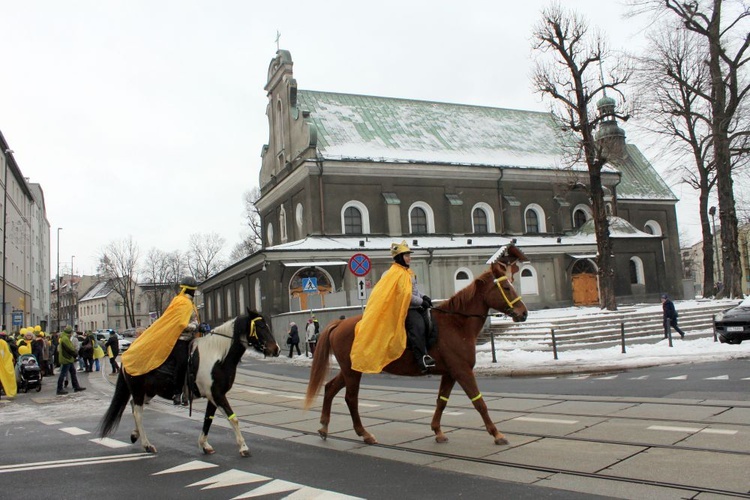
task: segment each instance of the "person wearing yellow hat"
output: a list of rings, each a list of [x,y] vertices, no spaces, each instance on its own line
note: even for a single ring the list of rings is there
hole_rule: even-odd
[[[83,391],[87,389],[79,385],[76,372],[75,364],[78,353],[70,338],[73,332],[72,326],[67,325],[60,336],[59,347],[59,360],[61,368],[57,383],[57,395],[64,395],[69,393],[63,389],[63,384],[69,372],[70,379],[75,392]]]
[[[400,243],[392,243],[390,250],[394,262],[374,287],[362,318],[355,327],[355,337],[351,352],[352,368],[363,373],[379,373],[389,363],[399,358],[407,347],[407,338],[420,370],[424,373],[435,366],[435,360],[427,353],[426,338],[426,310],[433,306],[430,297],[421,294],[418,287],[416,274],[410,268],[412,252],[405,240]]]
[[[154,370],[165,362],[176,346],[181,335],[191,323],[195,322],[199,323],[198,312],[193,302],[194,295],[198,287],[197,281],[192,276],[186,276],[180,280],[180,291],[161,316],[139,336],[121,356],[121,364],[123,371],[132,376],[139,376]],[[182,403],[183,388],[187,368],[188,342],[180,342],[180,349],[176,349],[175,358],[175,393],[173,398],[174,404]]]

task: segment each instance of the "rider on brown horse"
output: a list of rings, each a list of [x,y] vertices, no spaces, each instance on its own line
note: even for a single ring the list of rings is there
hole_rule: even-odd
[[[433,304],[428,296],[420,294],[415,273],[410,269],[411,251],[406,242],[391,244],[391,254],[395,262],[373,289],[362,319],[357,325],[354,344],[352,350],[352,368],[367,373],[379,373],[385,365],[401,356],[406,346],[406,339],[423,373],[435,366],[435,361],[427,352],[426,334],[429,323],[426,312]]]

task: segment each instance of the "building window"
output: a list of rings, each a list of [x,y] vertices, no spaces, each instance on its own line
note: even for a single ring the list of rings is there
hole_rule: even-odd
[[[369,213],[366,205],[356,200],[352,200],[344,204],[342,208],[341,214],[342,234],[370,234]]]
[[[639,257],[635,256],[631,258],[629,263],[630,275],[630,283],[640,285],[645,284],[645,275],[643,267],[643,262]]]
[[[274,232],[272,223],[268,223],[267,228],[266,237],[267,235],[267,242],[268,246],[273,246],[274,242],[273,240],[274,236]]]
[[[536,204],[531,204],[527,206],[524,214],[525,218],[525,223],[526,233],[533,234],[543,233],[546,232],[545,217],[543,208]]]
[[[238,299],[238,313],[244,313],[246,308],[245,305],[245,301],[244,284],[240,284],[239,286]]]
[[[533,210],[527,210],[526,215],[526,232],[532,234],[539,233],[539,225],[538,214]]]
[[[473,280],[473,276],[470,270],[466,268],[461,268],[456,271],[454,278],[454,289],[456,293],[461,290],[470,284]]]
[[[414,207],[410,213],[411,233],[414,234],[427,234],[427,217],[426,213],[423,209],[419,207]]]
[[[259,278],[256,278],[255,283],[255,306],[256,312],[262,312],[262,293],[261,282]]]
[[[362,234],[362,219],[361,212],[356,208],[352,206],[345,209],[344,216],[344,234]]]
[[[302,203],[298,203],[296,207],[295,216],[299,234],[306,234],[303,232],[304,216],[304,211]]]
[[[534,268],[530,266],[526,266],[521,270],[520,275],[520,286],[521,292],[525,295],[538,295],[539,292],[537,276]]]
[[[644,225],[644,232],[657,236],[662,236],[662,232],[660,224],[657,222],[652,220],[648,220]]]
[[[286,212],[283,204],[280,208],[279,217],[280,233],[280,237],[281,243],[286,243],[288,239],[287,235],[286,218]]]
[[[574,212],[573,218],[574,220],[574,228],[578,229],[582,227],[588,219],[586,212],[583,210],[579,209]]]
[[[483,209],[479,208],[475,208],[472,215],[473,233],[478,234],[488,234],[488,227],[487,214]]]
[[[232,317],[233,314],[232,309],[232,302],[231,290],[227,290],[226,295],[226,301],[227,317]]]

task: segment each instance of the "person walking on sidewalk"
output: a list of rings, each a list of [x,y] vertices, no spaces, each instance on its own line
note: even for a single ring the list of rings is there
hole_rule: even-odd
[[[60,348],[59,357],[61,368],[57,383],[57,395],[64,395],[69,393],[63,389],[63,383],[68,372],[75,392],[85,391],[86,387],[81,387],[78,381],[76,371],[75,364],[77,356],[77,352],[70,339],[72,328],[68,325],[64,330],[60,337],[59,350]]]
[[[664,332],[664,339],[668,338],[670,334],[670,327],[673,327],[680,335],[684,339],[685,335],[684,331],[678,326],[678,314],[674,305],[667,294],[662,294],[661,299],[663,310]]]

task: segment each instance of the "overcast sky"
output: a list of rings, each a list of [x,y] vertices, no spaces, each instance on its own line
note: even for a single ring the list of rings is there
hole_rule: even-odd
[[[269,63],[275,54],[277,29],[281,34],[279,46],[292,52],[295,78],[302,89],[386,96],[544,111],[550,106],[531,90],[531,31],[547,1],[501,2],[494,0],[465,2],[384,0],[379,2],[323,1],[254,2],[237,0],[114,1],[104,0],[0,0],[0,38],[4,67],[0,81],[0,126],[25,177],[43,186],[51,232],[51,274],[56,273],[56,228],[60,227],[60,272],[69,272],[73,255],[76,273],[93,274],[102,249],[111,242],[133,237],[143,256],[152,248],[186,251],[189,234],[216,232],[226,240],[227,253],[240,241],[244,226],[243,193],[258,184],[261,148],[268,141],[265,86]],[[567,0],[563,3],[583,14],[606,33],[613,48],[636,48],[648,19],[623,20],[624,7],[615,0]],[[690,244],[699,238],[699,228],[687,218],[696,219],[690,189],[669,182],[679,199],[680,230],[692,234]],[[632,140],[634,128],[629,121],[624,127]],[[655,163],[662,173],[668,165]]]

